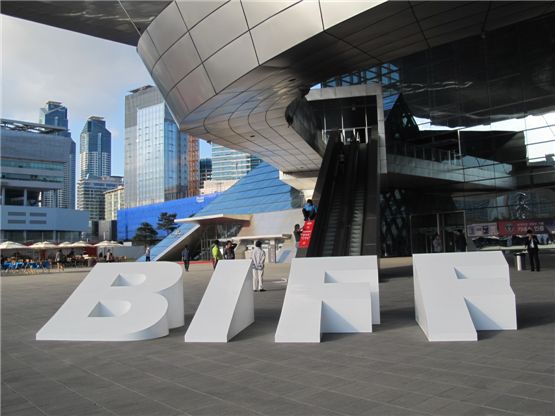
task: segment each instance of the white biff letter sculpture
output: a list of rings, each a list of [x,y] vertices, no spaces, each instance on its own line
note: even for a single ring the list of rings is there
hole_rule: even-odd
[[[299,258],[292,261],[288,284],[283,306],[275,337],[275,342],[320,342],[322,333],[343,333],[372,332],[372,324],[380,324],[379,294],[377,256],[354,256],[350,257]]]
[[[254,322],[254,302],[252,286],[251,260],[222,260],[218,263],[196,312],[185,335],[185,342],[227,342],[241,331]]]
[[[477,341],[477,330],[513,330],[517,329],[515,296],[510,286],[508,265],[502,253],[498,251],[492,252],[448,253],[440,254],[413,254],[414,289],[416,320],[430,341]]]
[[[36,340],[105,341],[128,341],[152,339],[168,335],[169,329],[184,326],[184,307],[182,269],[178,264],[167,262],[142,262],[140,263],[123,263],[97,264],[67,300],[53,316],[36,334]]]

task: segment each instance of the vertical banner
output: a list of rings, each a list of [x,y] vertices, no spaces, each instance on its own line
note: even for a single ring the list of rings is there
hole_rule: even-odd
[[[308,248],[310,244],[310,241],[312,233],[314,226],[315,220],[308,220],[310,221],[305,221],[302,231],[299,243],[299,248]]]

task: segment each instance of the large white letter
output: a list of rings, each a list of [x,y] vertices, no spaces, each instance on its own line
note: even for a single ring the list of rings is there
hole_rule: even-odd
[[[96,265],[68,299],[36,335],[36,340],[116,341],[145,340],[164,336],[169,333],[169,329],[184,326],[184,311],[182,269],[178,264],[166,262],[142,263],[117,263]]]
[[[471,253],[413,254],[413,268],[416,320],[430,341],[477,341],[477,330],[488,330],[517,329],[515,297],[510,285],[508,265],[501,252],[469,252]]]
[[[349,257],[300,258],[293,259],[287,289],[281,314],[275,337],[275,342],[320,342],[322,333],[339,333],[372,332],[372,324],[380,324],[378,272],[376,256],[353,256]]]
[[[227,342],[245,328],[254,322],[254,305],[251,268],[251,260],[223,260],[218,263],[196,312],[185,335],[185,342]]]

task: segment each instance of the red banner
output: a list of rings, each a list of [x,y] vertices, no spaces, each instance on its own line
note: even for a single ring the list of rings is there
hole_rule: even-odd
[[[308,248],[310,243],[311,236],[314,226],[315,221],[313,220],[305,221],[300,238],[299,244],[299,248]]]
[[[529,229],[533,231],[534,234],[541,234],[547,232],[543,221],[523,220],[517,220],[513,221],[499,221],[498,226],[499,236],[525,235]]]

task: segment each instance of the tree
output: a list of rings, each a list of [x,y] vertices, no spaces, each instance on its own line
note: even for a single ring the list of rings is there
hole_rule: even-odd
[[[176,213],[170,214],[166,212],[162,212],[159,216],[157,224],[157,229],[166,231],[166,235],[168,235],[172,232],[179,227],[175,224],[175,220],[177,215]]]
[[[149,222],[142,222],[140,226],[138,227],[135,235],[132,239],[135,243],[139,243],[145,246],[152,244],[157,238],[158,233]]]

